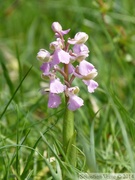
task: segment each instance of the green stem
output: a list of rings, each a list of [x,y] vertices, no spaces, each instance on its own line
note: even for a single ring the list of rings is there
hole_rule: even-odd
[[[75,148],[76,144],[76,131],[74,129],[74,112],[70,110],[67,107],[66,109],[63,122],[63,146],[66,157],[66,158],[70,164],[74,166],[75,168],[76,164],[76,146]]]
[[[63,121],[63,149],[65,153],[66,157],[65,161],[69,163],[74,167],[76,166],[76,146],[75,148],[76,140],[76,133],[74,129],[74,112],[70,110],[66,107],[66,108]],[[68,66],[68,64],[65,64],[64,67],[64,74],[65,72],[66,76],[64,76],[64,79],[66,83],[69,83]],[[63,172],[63,178],[67,180],[68,179],[69,179],[67,174],[65,173],[67,172]],[[65,101],[67,107],[67,104],[69,99],[70,98],[65,95]]]
[[[63,147],[65,152],[65,154],[68,146],[68,144],[69,142],[72,137],[73,137],[74,133],[74,112],[69,110],[67,107],[66,109],[63,121]]]

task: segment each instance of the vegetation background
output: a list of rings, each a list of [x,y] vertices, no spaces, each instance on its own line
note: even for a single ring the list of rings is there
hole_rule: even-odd
[[[93,63],[98,70],[98,75],[96,80],[99,84],[99,87],[94,94],[89,94],[84,86],[78,81],[75,82],[79,84],[81,97],[84,99],[85,105],[75,112],[75,127],[77,131],[77,146],[79,147],[77,169],[73,171],[79,172],[126,173],[135,172],[135,0],[84,0],[86,1],[78,0],[38,0],[28,1],[22,0],[0,0],[0,60],[1,64],[0,71],[0,144],[0,179],[8,180],[13,179],[31,179],[38,180],[55,178],[53,169],[60,167],[62,162],[60,157],[58,156],[61,151],[62,133],[62,117],[64,112],[63,105],[57,109],[48,109],[47,104],[48,98],[40,94],[40,88],[46,83],[41,79],[40,64],[36,59],[36,55],[40,48],[48,49],[49,43],[54,40],[54,34],[51,29],[52,22],[57,21],[62,25],[63,29],[71,29],[69,36],[73,37],[77,32],[82,31],[86,32],[90,36],[87,44],[91,52],[88,61]],[[51,158],[52,162],[47,164],[47,158]],[[58,180],[61,173],[59,168]]]

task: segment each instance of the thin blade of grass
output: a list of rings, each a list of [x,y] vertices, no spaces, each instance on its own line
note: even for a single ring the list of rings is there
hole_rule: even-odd
[[[0,116],[0,120],[2,118],[6,111],[8,107],[14,98],[16,94],[20,88],[23,82],[31,70],[33,66],[32,65],[24,76],[23,78],[14,92],[12,96],[4,109]]]
[[[97,172],[96,155],[95,154],[96,151],[95,149],[95,145],[94,130],[94,121],[93,121],[90,128],[90,159],[91,169],[93,172]]]
[[[3,59],[5,58],[2,56],[2,53],[0,53],[1,65],[3,70],[3,74],[4,76],[10,91],[11,97],[13,95],[14,91],[14,87],[9,74],[6,66]]]
[[[19,81],[21,81],[22,77],[22,70],[20,58],[19,51],[17,44],[15,46],[17,59],[18,63],[18,68],[19,66],[18,71],[19,77]],[[23,94],[22,85],[20,88],[20,97],[22,103],[23,101]]]

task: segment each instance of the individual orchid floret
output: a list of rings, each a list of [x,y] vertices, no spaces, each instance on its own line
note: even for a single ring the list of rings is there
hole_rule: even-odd
[[[73,46],[73,50],[74,56],[75,56],[77,61],[79,62],[83,60],[87,57],[88,57],[89,50],[87,46],[84,44],[76,44]]]
[[[49,93],[48,107],[51,108],[56,108],[61,104],[61,100],[60,96],[55,93],[51,93],[50,90],[50,88],[46,88],[44,87],[40,89],[41,94],[43,94],[44,95]]]
[[[90,63],[85,60],[84,60],[82,61],[81,61],[78,67],[79,71],[80,74],[84,76],[87,76],[94,68],[94,66]]]
[[[83,99],[82,99],[76,95],[72,94],[74,95],[70,95],[69,98],[68,105],[68,109],[72,110],[70,111],[75,111],[76,110],[82,106],[84,105],[84,103]]]
[[[59,22],[53,22],[52,25],[52,29],[54,32],[58,32],[62,31],[62,27]]]
[[[68,103],[68,109],[72,110],[73,111],[77,110],[79,108],[84,105],[84,103],[83,99],[82,99],[76,95],[78,93],[79,89],[78,87],[70,87],[72,88],[67,88],[66,91],[66,96],[70,97],[69,98]]]
[[[98,83],[96,81],[92,80],[83,80],[83,82],[87,85],[88,91],[88,92],[93,93],[98,86]]]
[[[56,37],[60,37],[66,34],[69,34],[67,33],[71,30],[70,29],[66,30],[62,30],[62,26],[57,22],[53,22],[52,26],[52,30],[56,33],[55,34]]]
[[[81,61],[74,71],[74,75],[78,77],[78,78],[85,79],[92,79],[97,76],[97,71],[93,65],[85,60]]]
[[[88,35],[84,32],[78,32],[73,39],[70,39],[69,37],[68,42],[70,44],[82,44],[86,42],[88,38]]]
[[[69,53],[63,50],[63,44],[60,38],[57,38],[57,41],[55,41],[51,43],[50,44],[50,49],[53,50],[54,50],[54,52],[52,56],[52,60],[51,64],[52,66],[56,65],[60,63],[68,64],[70,61],[70,57]]]
[[[48,62],[50,59],[50,54],[47,50],[43,49],[39,49],[41,50],[37,53],[37,59],[42,62]]]
[[[56,75],[52,74],[50,76],[50,92],[53,93],[59,94],[60,93],[64,92],[64,85],[61,83],[59,78],[55,78],[55,76]]]
[[[59,95],[53,93],[49,93],[48,107],[51,108],[56,108],[61,104],[61,100],[59,96]]]
[[[69,53],[64,51],[65,50],[59,49],[57,51],[56,49],[52,57],[52,61],[51,64],[54,65],[61,63],[68,64],[70,61],[70,57]]]

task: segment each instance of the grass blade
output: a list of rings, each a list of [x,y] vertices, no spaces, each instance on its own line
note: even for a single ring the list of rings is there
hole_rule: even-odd
[[[6,111],[8,107],[14,98],[16,94],[21,86],[23,82],[31,70],[33,66],[31,66],[25,75],[16,89],[13,94],[6,106],[0,116],[0,120],[2,118]]]

